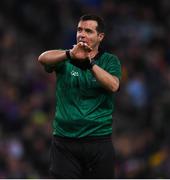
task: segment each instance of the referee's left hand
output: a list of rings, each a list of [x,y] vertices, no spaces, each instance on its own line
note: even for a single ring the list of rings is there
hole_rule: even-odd
[[[82,61],[89,58],[89,54],[92,50],[93,49],[86,44],[88,43],[80,42],[78,44],[74,45],[72,49],[70,50],[70,54],[73,59],[76,59]]]

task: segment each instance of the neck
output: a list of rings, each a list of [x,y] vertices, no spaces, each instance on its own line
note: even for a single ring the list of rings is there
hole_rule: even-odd
[[[98,49],[94,49],[94,50],[90,52],[90,57],[93,58],[98,54],[99,50]]]

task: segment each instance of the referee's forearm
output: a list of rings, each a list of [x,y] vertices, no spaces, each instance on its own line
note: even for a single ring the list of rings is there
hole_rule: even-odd
[[[46,51],[39,56],[38,58],[38,62],[40,62],[42,64],[54,64],[58,62],[60,62],[66,59],[66,51],[64,50],[48,50],[50,51]]]
[[[106,89],[112,92],[116,92],[118,90],[119,86],[119,79],[115,76],[112,75],[103,69],[98,66],[99,65],[94,65],[91,70],[97,81]]]

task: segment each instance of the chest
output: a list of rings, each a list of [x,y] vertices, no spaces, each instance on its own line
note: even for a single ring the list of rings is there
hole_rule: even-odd
[[[97,88],[97,89],[101,87],[100,85],[90,70],[82,70],[70,64],[67,64],[64,68],[62,72],[62,73],[59,74],[57,78],[57,85],[61,86],[59,87],[70,88],[87,89],[92,89]]]

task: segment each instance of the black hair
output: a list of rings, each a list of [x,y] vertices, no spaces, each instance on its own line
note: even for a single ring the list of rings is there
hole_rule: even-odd
[[[101,17],[97,15],[91,14],[84,14],[86,15],[81,16],[79,20],[81,21],[92,20],[96,21],[98,25],[96,28],[96,30],[100,33],[104,33],[105,31],[105,26],[104,19]]]

